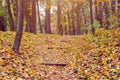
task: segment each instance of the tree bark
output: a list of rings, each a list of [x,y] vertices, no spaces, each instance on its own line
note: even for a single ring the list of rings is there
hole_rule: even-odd
[[[61,14],[61,1],[59,0],[57,2],[57,22],[58,30],[58,34],[62,35],[63,33],[61,20],[62,15]]]
[[[98,10],[98,4],[97,0],[95,0],[95,18],[98,22],[99,21]]]
[[[90,0],[90,22],[92,29],[92,34],[95,34],[94,24],[93,26],[94,23],[93,16],[93,11],[92,6],[93,8],[92,0]]]
[[[17,18],[18,16],[17,21],[17,27],[16,34],[13,47],[12,46],[12,50],[17,54],[19,53],[19,50],[22,36],[23,28],[24,12],[24,4],[25,4],[24,0],[19,0],[18,3],[19,5],[18,10],[18,14]]]
[[[36,0],[32,0],[32,25],[33,33],[36,34]]]
[[[31,2],[26,0],[25,3],[25,13],[26,23],[26,27],[25,31],[28,32],[34,33],[33,32],[32,25],[31,16],[29,15],[28,6],[29,8],[28,4]]]
[[[72,5],[72,23],[71,21],[72,25],[71,30],[71,35],[75,35],[75,24],[74,20],[75,22],[74,10],[74,2]]]
[[[103,22],[102,24],[103,18],[103,7],[102,2],[99,2],[98,5],[99,10],[98,13],[98,20],[100,24],[100,28],[104,27],[103,26]]]
[[[116,0],[112,0],[111,5],[112,10],[112,14],[115,15],[116,9],[115,10],[116,6]]]
[[[14,27],[15,29],[14,25],[13,14],[12,16],[11,7],[10,0],[6,0],[7,4],[7,9],[9,17],[10,30],[10,31],[14,31],[15,30]]]
[[[6,31],[6,27],[7,29],[6,25],[6,21],[3,16],[0,16],[0,31]]]
[[[66,35],[67,35],[67,27],[66,22],[66,18],[65,15],[63,21],[64,19],[64,29],[63,27],[64,31],[63,34]]]
[[[118,4],[117,9],[118,7],[118,13],[117,11],[118,15],[118,26],[120,29],[120,0],[118,0]]]
[[[39,6],[39,0],[37,0],[37,7],[38,17],[38,21],[40,32],[43,33],[41,21],[40,11]]]
[[[76,31],[76,35],[80,35],[81,34],[80,21],[80,8],[78,7],[80,7],[79,3],[77,3],[77,7],[76,14],[77,21],[75,22],[77,22]]]
[[[15,12],[15,18],[17,22],[17,17],[18,11],[18,0],[15,0],[16,11]],[[16,21],[15,24],[15,31],[16,29],[17,23]]]
[[[105,15],[106,22],[105,29],[108,29],[110,24],[108,20],[109,16],[109,8],[108,7],[109,3],[107,2],[105,2],[104,5],[105,14],[106,16]]]
[[[51,2],[50,4],[51,0],[46,0],[46,4],[45,15],[45,33],[50,34],[51,32],[50,19],[50,12]]]
[[[68,18],[68,22],[69,30],[69,34],[71,34],[71,23],[70,16],[70,12],[68,10],[67,14]]]

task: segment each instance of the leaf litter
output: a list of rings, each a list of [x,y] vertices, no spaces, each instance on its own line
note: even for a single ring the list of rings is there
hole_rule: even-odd
[[[23,33],[23,35],[20,50],[20,54],[16,54],[11,50],[14,39],[15,33],[13,32],[0,32],[0,80],[120,80],[120,31],[119,29],[115,30],[108,31],[103,29],[100,29],[96,31],[95,35],[87,34],[89,35],[79,36],[68,36],[62,35],[64,36],[49,34],[39,34],[35,35],[30,33]],[[44,65],[41,63],[60,64],[66,64],[66,66],[62,66],[58,65],[59,66],[53,65],[54,66],[48,65]]]

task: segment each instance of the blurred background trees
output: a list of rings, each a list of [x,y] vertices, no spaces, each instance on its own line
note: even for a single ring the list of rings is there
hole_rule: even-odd
[[[24,31],[36,34],[37,33],[44,33],[51,34],[51,33],[63,35],[81,35],[89,33],[94,33],[96,28],[102,28],[110,30],[110,29],[114,29],[119,28],[120,24],[120,1],[118,0],[25,0],[25,8],[24,6],[25,12],[23,29]],[[19,8],[18,0],[0,0],[0,30],[3,31],[9,30],[12,31],[16,31],[17,27],[17,23],[18,17],[17,18],[18,12],[18,6]]]

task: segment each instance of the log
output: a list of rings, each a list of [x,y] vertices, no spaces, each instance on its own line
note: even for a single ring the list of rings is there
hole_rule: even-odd
[[[53,66],[66,66],[68,64],[64,63],[49,63],[43,62],[42,65],[46,65]]]

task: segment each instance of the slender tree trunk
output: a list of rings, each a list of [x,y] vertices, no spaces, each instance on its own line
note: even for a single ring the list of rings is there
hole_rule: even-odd
[[[28,32],[34,33],[33,32],[32,25],[31,16],[29,15],[28,6],[29,8],[28,4],[31,2],[26,0],[25,3],[25,13],[26,23],[26,27],[25,31]]]
[[[50,34],[51,32],[50,19],[50,11],[51,3],[50,2],[52,1],[48,0],[46,2],[45,17],[45,33]]]
[[[15,4],[16,8],[15,13],[15,21],[16,19],[15,24],[15,29],[16,31],[17,21],[16,23],[17,19],[18,9],[18,0],[15,0]]]
[[[98,5],[99,10],[98,13],[98,20],[100,24],[100,28],[104,27],[103,26],[103,21],[102,23],[103,19],[103,7],[102,2],[99,2]]]
[[[120,29],[120,0],[118,0],[118,7],[117,5],[118,9],[118,13],[117,11],[118,15],[118,26]]]
[[[13,47],[12,46],[12,50],[16,53],[19,53],[19,50],[22,36],[23,28],[24,12],[24,4],[25,4],[24,0],[19,0],[18,3],[19,5],[18,10],[18,14],[17,18],[18,16],[17,21],[17,27],[16,34]]]
[[[39,6],[39,0],[37,0],[37,7],[38,17],[38,21],[40,32],[43,33],[41,21],[40,11]]]
[[[92,5],[93,7],[92,0],[90,0],[90,21],[92,28],[92,34],[95,34],[94,24],[93,26],[94,23],[93,18],[93,12]]]
[[[17,18],[18,10],[18,0],[15,0],[16,12],[16,16]]]
[[[71,34],[71,25],[70,14],[69,15],[70,12],[68,10],[67,14],[68,18],[68,22],[69,30],[69,34]]]
[[[15,30],[14,27],[14,23],[13,16],[11,10],[10,0],[6,0],[7,4],[7,9],[9,17],[10,30],[10,31],[14,31]]]
[[[106,22],[105,29],[108,29],[110,24],[108,20],[109,16],[109,10],[108,6],[109,4],[110,3],[106,2],[104,4],[105,13],[106,17],[105,16]]]
[[[14,23],[14,30],[16,30],[17,21],[16,23],[17,19],[18,9],[18,0],[11,0],[11,4],[14,6],[10,7],[13,9],[11,9],[13,13]]]
[[[80,7],[79,3],[77,3],[77,8],[76,13],[77,17],[76,15],[77,20],[76,23],[77,21],[76,31],[76,35],[80,35],[81,34],[80,21],[80,13],[79,9],[80,11],[79,7]]]
[[[85,12],[82,8],[82,10],[84,20],[84,24],[87,24],[87,20],[86,17]]]
[[[6,31],[6,27],[7,29],[6,25],[6,21],[3,16],[0,16],[0,31]]]
[[[29,28],[27,23],[25,27],[25,32],[29,32]]]
[[[65,15],[63,21],[64,19],[64,27],[63,30],[64,28],[63,34],[66,35],[67,35],[67,27],[66,22],[66,18]]]
[[[114,15],[116,11],[116,0],[112,0],[111,5],[112,11],[113,16]]]
[[[36,34],[36,0],[32,0],[32,23],[33,33]]]
[[[72,20],[71,24],[72,22],[71,33],[73,35],[75,35],[75,24],[74,20],[75,22],[74,11],[74,2],[72,5]]]
[[[99,21],[98,10],[98,5],[97,7],[98,3],[97,0],[95,0],[95,18],[98,22]]]
[[[87,18],[83,9],[82,10],[84,21],[83,25],[84,24],[87,24]],[[87,34],[88,33],[88,29],[83,29],[85,30],[81,30],[81,34],[85,34],[83,33]]]
[[[61,20],[62,15],[61,14],[61,4],[60,0],[58,0],[57,3],[57,22],[58,30],[58,34],[62,35],[63,33]]]

